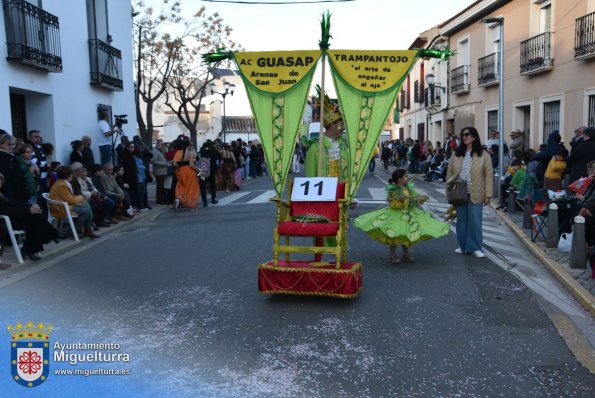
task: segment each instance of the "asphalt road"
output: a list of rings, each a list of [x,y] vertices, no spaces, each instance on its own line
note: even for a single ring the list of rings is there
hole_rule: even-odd
[[[272,232],[275,218],[274,205],[254,199],[273,187],[265,178],[247,183],[231,202],[222,196],[221,205],[180,212],[165,209],[103,237],[100,244],[70,256],[65,255],[48,268],[0,288],[0,318],[6,325],[27,321],[53,323],[52,343],[113,343],[121,346],[116,352],[130,355],[130,361],[113,363],[81,362],[75,365],[52,361],[50,369],[131,369],[131,376],[68,376],[52,374],[41,386],[26,390],[10,378],[10,335],[4,334],[5,344],[0,345],[0,397],[137,397],[141,396],[190,397],[593,397],[595,390],[595,377],[577,361],[542,308],[524,284],[490,260],[453,254],[457,246],[454,234],[412,247],[415,264],[388,264],[388,248],[373,241],[356,228],[349,228],[349,258],[363,262],[364,278],[362,294],[354,300],[290,296],[267,296],[257,293],[256,264],[272,259]],[[359,195],[364,202],[373,202],[368,189],[382,189],[381,178],[367,174]],[[351,218],[382,205],[378,203],[363,203]],[[379,170],[376,174],[385,179],[387,174]],[[69,353],[88,353],[73,348]]]

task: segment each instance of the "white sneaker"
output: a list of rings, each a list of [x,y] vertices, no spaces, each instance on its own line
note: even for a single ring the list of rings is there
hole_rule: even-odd
[[[484,252],[480,250],[477,250],[473,252],[473,255],[478,258],[484,258],[485,256]]]
[[[173,207],[174,211],[177,211],[179,208],[180,204],[180,200],[176,198],[174,202],[174,206]]]
[[[453,251],[457,254],[463,254],[463,253],[460,247],[456,249]]]

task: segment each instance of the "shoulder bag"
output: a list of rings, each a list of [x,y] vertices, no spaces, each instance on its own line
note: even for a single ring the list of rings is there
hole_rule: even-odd
[[[456,180],[449,183],[446,188],[446,197],[449,204],[455,206],[465,205],[468,201],[467,182],[459,180]]]

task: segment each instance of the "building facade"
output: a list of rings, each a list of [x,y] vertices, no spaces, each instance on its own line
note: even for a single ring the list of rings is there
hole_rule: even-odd
[[[131,31],[132,25],[132,11],[130,2],[115,0],[64,1],[57,0],[3,0],[0,19],[0,127],[18,138],[24,138],[29,130],[39,130],[45,142],[53,143],[55,150],[54,159],[66,163],[71,150],[70,142],[85,135],[95,138],[100,113],[104,110],[110,113],[113,121],[115,115],[126,115],[128,123],[122,126],[127,135],[136,134],[136,121],[133,70],[133,57]],[[99,154],[94,144],[97,160]]]
[[[438,26],[436,32],[428,38],[437,43],[444,42],[455,54],[447,63],[446,75],[439,75],[432,70],[434,60],[420,60],[411,79],[422,82],[426,80],[423,74],[433,74],[437,83],[446,88],[446,105],[441,101],[439,110],[424,103],[427,119],[424,128],[431,131],[426,137],[437,141],[436,132],[440,129],[442,138],[467,126],[476,126],[485,142],[489,130],[498,129],[499,107],[499,88],[503,83],[503,132],[507,138],[511,130],[519,129],[525,132],[527,145],[534,149],[547,140],[548,134],[557,129],[561,134],[563,141],[568,143],[577,127],[583,125],[595,125],[595,0],[479,0]],[[408,138],[418,136],[422,121],[419,115],[414,117],[414,110],[423,113],[420,109],[403,107],[400,127]],[[499,51],[501,39],[503,46],[503,76],[500,76]],[[500,23],[493,18],[502,18]],[[435,45],[428,42],[430,48]]]

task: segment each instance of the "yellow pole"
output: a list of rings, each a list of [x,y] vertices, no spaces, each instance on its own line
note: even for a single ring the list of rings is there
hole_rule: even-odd
[[[320,128],[319,137],[318,160],[318,176],[321,177],[323,176],[322,161],[323,163],[323,148],[324,112],[325,90],[325,55],[324,51],[321,58],[322,60],[322,75],[321,82],[320,105]]]

